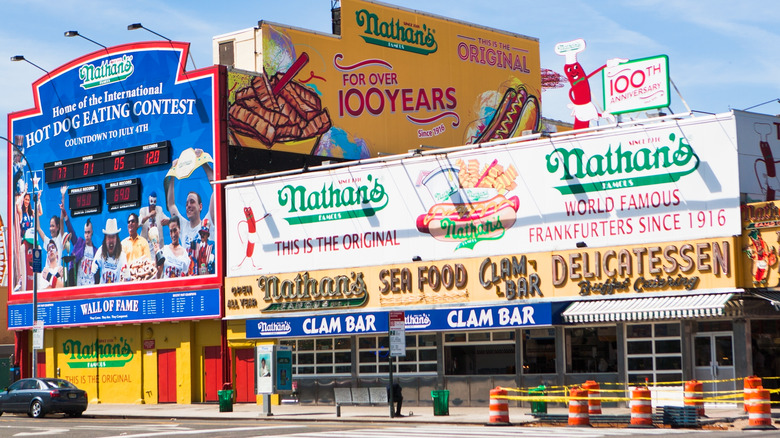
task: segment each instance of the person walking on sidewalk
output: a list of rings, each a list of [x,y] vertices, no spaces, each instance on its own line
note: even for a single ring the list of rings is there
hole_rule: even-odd
[[[402,407],[403,398],[401,385],[397,381],[393,381],[392,385],[388,385],[388,395],[390,395],[390,391],[392,391],[392,401],[396,404],[395,413],[394,417],[402,417],[401,411]]]

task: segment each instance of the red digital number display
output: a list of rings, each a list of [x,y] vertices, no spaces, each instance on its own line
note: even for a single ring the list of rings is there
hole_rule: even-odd
[[[139,200],[139,182],[137,178],[132,180],[123,181],[116,183],[111,183],[116,185],[112,187],[106,186],[106,201],[109,205],[109,206],[121,204],[128,204],[137,203]]]
[[[48,183],[66,181],[72,178],[72,171],[71,166],[67,165],[62,165],[60,166],[54,167],[46,169],[45,176],[45,181]]]
[[[169,160],[168,157],[168,148],[158,148],[152,150],[144,151],[136,154],[136,168],[140,168],[159,165],[162,164],[167,164]]]
[[[86,194],[75,195],[75,203],[74,207],[79,209],[93,206],[93,193],[84,193]]]
[[[101,194],[98,186],[86,186],[69,189],[69,206],[72,212],[82,211],[86,209],[94,209],[99,207],[101,203]]]
[[[119,188],[114,190],[112,203],[116,203],[127,202],[130,198],[130,187]]]
[[[59,183],[72,180],[104,175],[170,164],[171,148],[169,140],[155,143],[107,152],[48,163],[44,163],[45,177],[45,183]]]
[[[83,163],[75,165],[77,174],[76,178],[84,178],[96,175],[101,175],[103,172],[103,161],[88,161]]]
[[[143,157],[143,164],[146,165],[151,165],[158,164],[160,161],[160,152],[159,150],[156,150],[145,153]]]
[[[118,156],[111,159],[112,166],[111,166],[110,170],[116,172],[128,170],[131,170],[135,168],[135,164],[131,157],[126,156]]]

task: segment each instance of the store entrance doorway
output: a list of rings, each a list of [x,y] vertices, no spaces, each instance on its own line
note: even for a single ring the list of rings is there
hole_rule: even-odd
[[[705,403],[707,407],[706,399],[716,399],[720,396],[726,396],[736,390],[733,348],[733,335],[729,332],[697,333],[694,340],[694,351],[695,379],[702,382]],[[717,403],[716,407],[734,406]]]
[[[176,349],[157,349],[158,361],[158,403],[177,403],[176,367]]]

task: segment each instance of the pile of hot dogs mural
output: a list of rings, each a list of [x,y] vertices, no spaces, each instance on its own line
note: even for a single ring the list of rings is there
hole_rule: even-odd
[[[402,153],[415,146],[451,146],[501,140],[539,131],[541,126],[539,44],[536,39],[373,3],[342,1],[341,6],[341,34],[338,38],[265,22],[255,32],[256,45],[261,46],[262,71],[251,73],[237,69],[228,73],[229,141],[231,145],[352,159],[367,158],[382,153]]]

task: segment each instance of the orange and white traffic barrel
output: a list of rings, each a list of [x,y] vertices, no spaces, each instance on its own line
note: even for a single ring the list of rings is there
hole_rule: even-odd
[[[509,421],[509,415],[508,400],[506,399],[507,391],[499,387],[497,387],[490,391],[490,398],[489,407],[490,413],[488,425],[512,425]]]
[[[772,425],[770,398],[770,394],[769,390],[763,388],[759,388],[755,391],[750,393],[750,401],[748,405],[748,413],[749,425],[743,429],[745,430],[773,430],[777,428]]]
[[[637,387],[631,390],[630,409],[630,427],[634,428],[645,427],[653,427],[651,393],[650,389]]]
[[[744,377],[744,411],[747,412],[748,410],[749,400],[753,398],[748,395],[753,392],[757,391],[757,389],[762,387],[762,379],[756,376]]]
[[[570,390],[568,423],[569,426],[590,426],[590,423],[588,409],[588,391],[579,387],[575,387]]]
[[[695,406],[696,410],[697,416],[704,416],[705,414],[703,400],[703,384],[695,380],[685,382],[684,393],[684,406]]]
[[[588,407],[589,415],[602,414],[600,394],[600,388],[599,383],[591,380],[587,380],[582,386],[582,388],[588,391]]]

